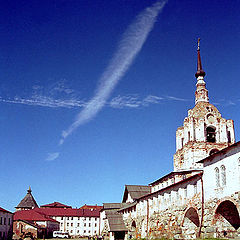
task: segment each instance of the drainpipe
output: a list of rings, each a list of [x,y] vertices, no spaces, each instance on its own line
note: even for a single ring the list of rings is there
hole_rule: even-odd
[[[203,175],[201,175],[201,180],[202,194],[201,200],[202,204],[201,203],[202,211],[201,218],[200,222],[199,231],[197,235],[198,238],[200,238],[202,226],[203,224],[204,209],[204,191],[203,182],[203,178],[202,180]]]

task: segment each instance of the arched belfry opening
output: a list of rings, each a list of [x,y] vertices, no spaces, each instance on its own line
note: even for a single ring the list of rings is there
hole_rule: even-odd
[[[225,200],[218,206],[216,211],[216,215],[221,215],[227,222],[231,224],[231,225],[236,231],[240,226],[240,219],[238,210],[236,206],[233,202],[229,200]]]
[[[208,142],[215,143],[216,141],[216,128],[212,126],[208,126],[206,129],[206,141]]]
[[[215,148],[213,149],[209,152],[209,156],[214,154],[218,152],[219,150]]]

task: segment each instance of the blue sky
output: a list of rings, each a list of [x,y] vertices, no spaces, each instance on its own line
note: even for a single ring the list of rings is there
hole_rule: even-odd
[[[1,3],[0,28],[0,158],[1,180],[0,206],[12,211],[24,196],[30,184],[34,196],[39,205],[57,201],[76,207],[86,204],[98,204],[121,201],[125,184],[147,184],[173,170],[172,158],[175,151],[175,131],[183,122],[188,110],[194,106],[195,79],[197,52],[197,37],[201,38],[201,55],[210,102],[216,104],[223,117],[235,120],[235,134],[238,142],[240,125],[239,67],[240,17],[239,13],[240,1],[189,1],[169,0],[163,7],[161,0],[156,8],[156,1],[131,0],[53,1],[5,1]],[[143,19],[143,26],[139,23]]]

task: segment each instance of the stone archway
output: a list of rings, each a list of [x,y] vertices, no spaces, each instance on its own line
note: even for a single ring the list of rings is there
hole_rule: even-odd
[[[239,213],[237,207],[233,202],[229,200],[224,200],[226,201],[222,201],[218,206],[215,213],[215,219],[217,224],[224,230],[222,231],[226,231],[229,226],[233,227],[236,231],[240,226],[240,218]],[[218,221],[219,220],[221,221]],[[218,223],[219,222],[221,223]]]
[[[134,219],[131,224],[130,230],[130,234],[131,238],[132,238],[136,239],[137,233],[136,221]]]
[[[188,239],[191,239],[196,238],[198,234],[198,230],[200,225],[199,217],[198,213],[196,209],[192,207],[191,207],[185,212],[182,224],[183,235]]]

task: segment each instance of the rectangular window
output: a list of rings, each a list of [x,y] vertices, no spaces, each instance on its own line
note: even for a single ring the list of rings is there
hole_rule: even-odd
[[[0,219],[0,225],[2,225],[2,216]]]
[[[73,227],[73,223],[71,223],[72,228]]]
[[[89,227],[91,227],[91,223],[89,223]]]
[[[95,227],[97,227],[97,223],[95,223]]]
[[[84,227],[86,227],[86,223],[84,223]]]
[[[71,217],[71,220],[73,220],[73,217]]]
[[[9,217],[8,225],[11,225],[11,219]]]
[[[80,223],[78,223],[77,225],[79,228],[80,224]]]
[[[61,217],[61,221],[62,220],[65,218]]]
[[[69,223],[67,223],[67,226],[69,226]]]
[[[4,225],[6,225],[6,218],[4,218]]]

